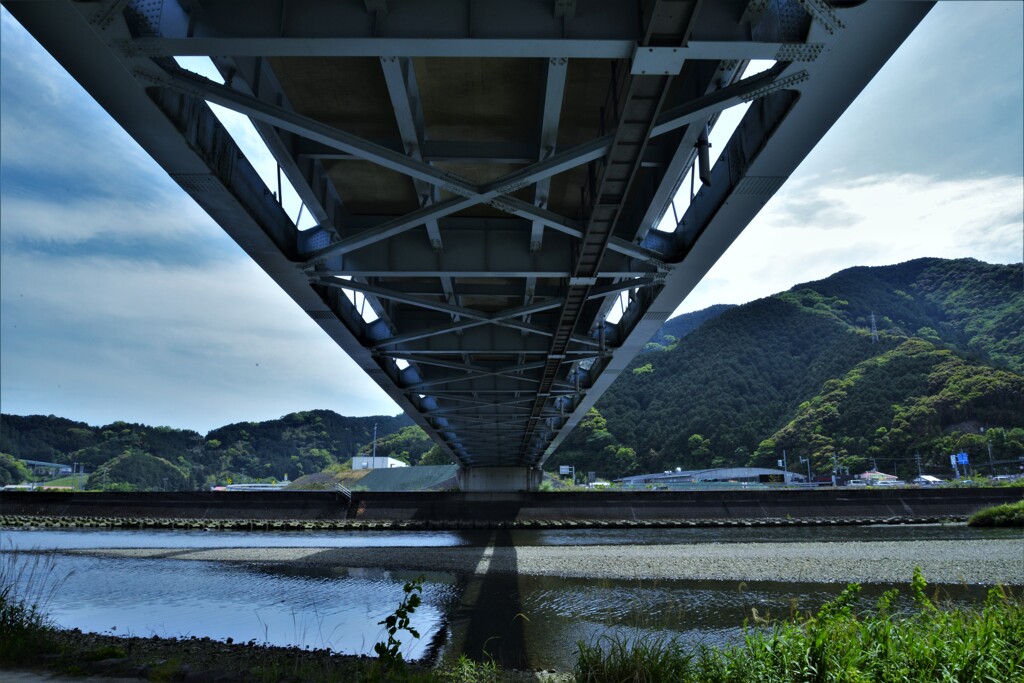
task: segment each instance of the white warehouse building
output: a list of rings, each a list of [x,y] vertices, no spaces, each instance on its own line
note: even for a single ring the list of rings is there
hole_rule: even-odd
[[[368,455],[364,456],[357,456],[352,458],[352,470],[373,469],[384,469],[400,467],[408,467],[408,464],[394,458],[383,456],[375,456]]]
[[[680,469],[658,473],[630,476],[615,481],[628,486],[640,486],[648,484],[681,484],[701,482],[759,482],[768,479],[775,479],[789,483],[806,481],[806,476],[778,469],[747,467],[734,467],[684,471]]]

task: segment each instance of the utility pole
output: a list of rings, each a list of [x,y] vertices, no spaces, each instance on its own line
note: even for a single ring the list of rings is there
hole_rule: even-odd
[[[837,484],[838,462],[837,457],[834,451],[832,457],[833,462],[832,477],[832,485],[834,488]]]
[[[374,430],[372,450],[372,460],[371,458],[372,465],[375,469],[377,466],[376,460],[377,438],[377,425],[375,422],[374,426]]]
[[[783,459],[777,461],[779,466],[781,466],[788,475],[788,465],[786,451],[787,450],[783,449]],[[784,474],[784,482],[783,480],[784,485],[788,483],[788,477]]]
[[[918,475],[919,477],[923,475],[921,461],[921,457],[918,451],[915,455],[915,459],[917,467]]]
[[[800,456],[800,463],[805,463],[806,461],[807,467],[807,484],[811,484],[811,460],[809,456],[806,459]]]

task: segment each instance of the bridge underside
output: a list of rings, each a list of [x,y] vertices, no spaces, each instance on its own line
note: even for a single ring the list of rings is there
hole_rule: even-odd
[[[153,157],[376,382],[464,468],[463,485],[474,490],[536,487],[539,467],[774,193],[926,13],[929,2],[826,3],[822,0],[670,0],[630,3],[611,0],[244,0],[110,0],[103,2],[4,0],[13,14]],[[318,225],[300,231],[215,118],[207,101],[249,116]],[[748,103],[749,108],[714,165],[703,163],[708,135],[724,109]],[[223,85],[179,68],[173,56],[211,56]],[[745,76],[750,60],[774,62],[766,72]]]

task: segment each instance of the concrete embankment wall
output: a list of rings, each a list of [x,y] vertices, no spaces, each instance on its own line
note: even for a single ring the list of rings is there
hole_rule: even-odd
[[[357,519],[439,520],[475,519],[492,521],[541,519],[616,520],[671,519],[690,520],[729,519],[776,519],[912,517],[949,518],[965,517],[982,508],[1024,499],[1024,488],[981,489],[867,489],[866,490],[815,489],[708,491],[677,491],[541,493],[387,493],[355,492],[349,517]]]
[[[590,492],[560,493],[396,493],[354,492],[351,503],[342,495],[325,492],[208,492],[136,493],[0,492],[0,516],[140,518],[287,520],[380,520],[419,521],[608,520],[667,520],[921,518],[961,518],[988,506],[1022,500],[1024,488],[970,489],[821,489],[805,490]]]
[[[0,492],[0,515],[12,516],[161,518],[216,519],[268,519],[329,520],[346,518],[349,501],[343,496],[330,492],[293,492],[289,491],[251,492],[172,492],[137,493],[49,492],[43,491],[11,492]]]

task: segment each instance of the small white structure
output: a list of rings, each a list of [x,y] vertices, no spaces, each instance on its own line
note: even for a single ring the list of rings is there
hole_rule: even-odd
[[[941,485],[945,482],[939,478],[929,475],[920,475],[912,480],[913,484],[921,486],[937,486]]]
[[[383,469],[401,467],[408,467],[408,464],[394,458],[382,456],[374,456],[369,455],[365,456],[357,456],[352,458],[352,470],[373,469]]]

